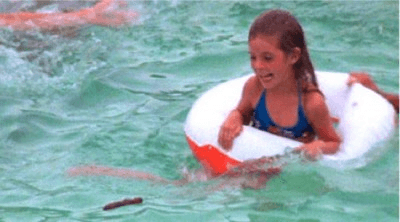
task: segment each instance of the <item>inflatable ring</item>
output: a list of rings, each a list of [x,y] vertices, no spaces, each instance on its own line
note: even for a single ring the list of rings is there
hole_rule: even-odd
[[[217,141],[220,127],[227,116],[236,106],[239,102],[244,84],[251,75],[243,76],[220,84],[203,94],[193,105],[187,117],[184,129],[188,143],[196,159],[208,170],[214,175],[224,174],[229,169],[247,160],[279,155],[283,155],[288,147],[293,148],[300,146],[301,142],[296,141],[259,130],[249,126],[244,126],[242,132],[234,141],[231,151],[227,152],[221,148]],[[358,165],[363,165],[361,157],[370,151],[378,143],[386,140],[393,134],[395,127],[394,119],[395,111],[391,104],[377,93],[358,84],[347,86],[348,74],[344,73],[322,72],[318,71],[316,76],[320,89],[324,93],[331,116],[338,117],[340,121],[336,128],[342,139],[341,145],[338,152],[333,155],[323,155],[322,162],[338,165],[344,161]]]

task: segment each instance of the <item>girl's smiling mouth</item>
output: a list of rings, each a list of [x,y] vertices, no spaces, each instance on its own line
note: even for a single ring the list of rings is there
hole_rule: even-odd
[[[268,74],[264,74],[260,75],[260,79],[265,82],[267,82],[273,79],[273,75],[274,77],[273,73],[266,73]]]

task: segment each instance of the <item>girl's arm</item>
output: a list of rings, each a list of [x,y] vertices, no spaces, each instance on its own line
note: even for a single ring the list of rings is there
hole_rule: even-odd
[[[304,106],[307,117],[315,132],[317,136],[317,139],[309,143],[303,145],[295,149],[296,152],[304,151],[306,156],[310,159],[315,159],[321,154],[333,154],[338,151],[341,140],[334,127],[331,117],[330,117],[328,108],[324,100],[324,98],[320,93],[314,92],[310,92],[305,95]]]
[[[250,118],[249,113],[251,113],[252,108],[251,101],[251,97],[254,96],[254,90],[255,80],[252,76],[246,83],[244,87],[242,92],[242,96],[237,107],[231,111],[226,119],[221,126],[218,137],[218,142],[224,149],[229,151],[232,147],[233,141],[236,137],[240,135],[240,134],[243,129],[243,124],[248,123]]]

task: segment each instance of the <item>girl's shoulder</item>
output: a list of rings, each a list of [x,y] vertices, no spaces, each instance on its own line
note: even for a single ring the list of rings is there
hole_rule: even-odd
[[[243,113],[248,113],[252,112],[252,110],[257,102],[262,90],[259,82],[255,75],[252,75],[246,82],[242,90],[242,96],[240,101],[238,107],[242,112]]]
[[[257,75],[252,75],[252,77],[251,75],[247,81],[246,80],[246,85],[251,85],[256,86],[254,85],[259,84],[258,80],[256,76]]]
[[[250,93],[255,91],[259,91],[262,90],[262,87],[258,79],[255,75],[254,75],[250,77],[246,82],[244,86],[244,90],[245,92],[248,91]]]
[[[263,89],[259,81],[255,75],[254,75],[250,77],[246,82],[243,89],[243,97],[249,98],[258,97]]]
[[[329,113],[327,105],[325,101],[325,98],[321,91],[317,88],[315,90],[311,90],[303,93],[303,98],[304,96],[303,102],[304,108],[307,115],[307,116],[312,117],[319,118],[326,115],[328,113]]]

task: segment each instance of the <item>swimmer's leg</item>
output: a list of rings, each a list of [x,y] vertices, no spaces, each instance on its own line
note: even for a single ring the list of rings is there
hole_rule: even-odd
[[[169,180],[149,173],[138,171],[128,169],[118,168],[114,168],[103,166],[89,165],[91,166],[83,166],[70,168],[67,172],[69,176],[109,176],[122,178],[133,179],[145,180],[149,181],[165,183],[173,183],[173,182]]]

